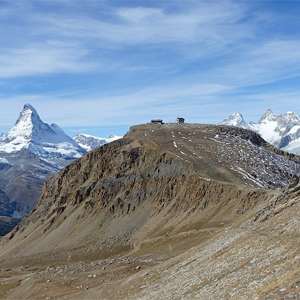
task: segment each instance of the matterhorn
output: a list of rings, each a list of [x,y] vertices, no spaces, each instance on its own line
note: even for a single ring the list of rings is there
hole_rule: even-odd
[[[56,166],[59,168],[66,166],[65,159],[73,159],[81,157],[86,152],[75,141],[65,134],[59,126],[55,124],[48,125],[42,121],[34,107],[26,103],[15,125],[10,130],[7,135],[2,135],[2,140],[0,144],[0,153],[15,153],[27,149],[29,153],[33,154],[40,158],[46,159],[48,161],[52,161],[52,158],[63,158],[62,162],[58,161],[56,162],[62,165]]]
[[[23,109],[18,119],[13,127],[9,130],[8,134],[2,134],[0,142],[0,193],[5,201],[6,205],[0,203],[0,216],[21,218],[34,208],[36,202],[41,193],[43,183],[54,174],[74,160],[84,155],[86,151],[78,145],[75,141],[65,134],[59,126],[54,124],[49,125],[43,122],[39,116],[35,108],[29,104],[25,104]]]
[[[58,125],[54,124],[50,125],[42,121],[36,109],[31,104],[25,104],[23,109],[14,126],[10,129],[8,133],[0,135],[0,237],[1,235],[1,219],[5,218],[10,223],[14,223],[11,218],[20,219],[30,212],[35,206],[37,201],[41,194],[44,182],[57,172],[85,154],[87,151],[111,141],[115,139],[101,140],[101,143],[96,143],[88,148],[82,147],[73,139],[66,134]]]

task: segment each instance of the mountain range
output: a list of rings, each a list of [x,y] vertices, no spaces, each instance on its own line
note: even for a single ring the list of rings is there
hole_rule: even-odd
[[[23,109],[15,124],[7,134],[2,134],[0,138],[0,216],[6,217],[21,218],[30,212],[35,206],[37,200],[41,194],[44,182],[61,169],[65,167],[75,160],[81,157],[88,151],[93,148],[97,147],[120,137],[114,136],[107,139],[100,138],[84,135],[85,139],[76,142],[77,136],[73,139],[66,134],[57,124],[48,124],[43,122],[35,108],[29,104],[25,104]]]
[[[300,223],[300,187],[298,175],[300,171],[300,157],[280,150],[265,141],[259,134],[243,128],[194,124],[145,124],[132,127],[123,138],[91,151],[61,170],[46,182],[35,209],[12,231],[0,240],[0,295],[5,299],[170,299],[298,299],[300,294],[299,227]]]
[[[297,114],[292,112],[288,112],[284,114],[277,115],[269,108],[264,115],[260,119],[258,123],[250,122],[248,125],[245,121],[242,115],[238,112],[234,113],[222,121],[219,125],[226,125],[238,127],[251,130],[256,132],[260,134],[266,141],[282,150],[295,154],[300,155],[300,118]]]
[[[78,134],[72,137],[72,139],[76,141],[79,146],[87,151],[89,151],[97,148],[121,138],[121,136],[113,135],[111,135],[107,138],[102,138],[93,136],[86,134]]]

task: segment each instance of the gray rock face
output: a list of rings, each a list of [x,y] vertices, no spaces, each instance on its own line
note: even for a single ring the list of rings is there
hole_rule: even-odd
[[[14,209],[13,205],[9,203],[9,199],[5,193],[1,189],[0,192],[0,216],[12,216]]]

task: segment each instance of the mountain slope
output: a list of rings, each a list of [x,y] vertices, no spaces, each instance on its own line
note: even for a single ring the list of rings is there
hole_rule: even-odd
[[[219,125],[225,125],[238,127],[248,129],[256,132],[260,134],[266,141],[282,150],[295,154],[300,155],[300,117],[296,114],[292,112],[287,112],[286,114],[280,115],[275,114],[271,109],[268,109],[264,115],[260,119],[258,123],[251,122],[247,125],[240,113],[235,113],[231,115],[222,121]]]
[[[96,299],[96,295],[102,295],[104,299],[187,299],[299,299],[300,291],[299,234],[299,216],[300,202],[299,183],[296,187],[283,190],[280,194],[271,198],[270,205],[263,206],[254,217],[248,216],[248,220],[241,222],[237,222],[217,233],[209,240],[200,244],[180,255],[175,257],[164,263],[147,270],[147,277],[141,272],[121,281],[117,284],[111,284],[106,287],[95,287],[89,294],[90,299]],[[86,293],[82,292],[77,295],[82,296]]]
[[[148,125],[134,126],[124,138],[87,153],[84,157],[74,162],[47,181],[35,211],[25,218],[15,230],[0,241],[0,267],[8,273],[3,273],[10,286],[5,292],[5,297],[30,299],[44,295],[56,297],[103,299],[151,298],[186,297],[195,298],[198,294],[208,298],[214,290],[205,291],[220,281],[225,296],[229,296],[230,290],[226,290],[226,284],[237,285],[250,284],[245,277],[238,277],[238,270],[245,270],[253,265],[242,253],[252,248],[259,250],[256,240],[264,241],[259,234],[264,232],[262,228],[270,218],[277,219],[282,211],[292,213],[288,205],[297,204],[297,184],[286,187],[300,171],[299,157],[281,151],[268,144],[257,133],[233,127],[200,125]],[[219,268],[214,270],[213,258],[221,257]],[[276,222],[270,230],[281,232]],[[254,296],[254,290],[250,294],[241,289],[241,295]],[[176,273],[185,285],[175,280]],[[200,272],[204,272],[198,283],[193,278],[200,278]],[[276,265],[280,266],[284,259],[279,259]],[[263,287],[271,283],[271,276],[266,283]],[[274,273],[281,276],[282,269]],[[286,192],[277,189],[285,186]],[[283,250],[290,250],[281,244]],[[234,269],[235,261],[239,269]],[[255,249],[249,258],[255,255]],[[251,279],[254,285],[255,275]],[[267,241],[266,247],[271,246]]]
[[[0,148],[0,187],[8,201],[5,206],[12,207],[2,216],[21,218],[32,210],[35,206],[37,200],[41,194],[43,183],[54,174],[74,160],[85,154],[85,150],[80,147],[76,142],[65,134],[61,128],[55,124],[49,125],[42,121],[34,107],[26,103],[15,124],[6,135],[1,135]]]

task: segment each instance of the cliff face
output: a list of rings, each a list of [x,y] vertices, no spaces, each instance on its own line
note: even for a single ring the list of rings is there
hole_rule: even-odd
[[[46,182],[42,196],[38,202],[37,207],[6,239],[13,241],[20,240],[18,245],[18,255],[25,255],[52,250],[71,248],[75,247],[84,249],[98,245],[111,248],[113,244],[118,243],[128,251],[134,249],[135,235],[139,236],[138,241],[142,242],[153,236],[158,236],[169,229],[168,222],[174,223],[178,232],[182,231],[182,227],[191,226],[199,222],[204,224],[209,221],[218,210],[226,210],[234,207],[233,211],[224,214],[217,222],[228,222],[257,204],[258,200],[268,197],[266,191],[262,190],[240,188],[231,184],[227,184],[200,178],[190,163],[182,160],[170,153],[157,149],[150,144],[144,145],[140,142],[126,138],[105,146],[89,153],[83,158],[76,161]],[[10,254],[14,249],[8,247]],[[19,251],[20,243],[23,251]],[[187,218],[183,223],[182,218]],[[97,255],[102,256],[100,251]]]
[[[274,189],[286,185],[294,174],[300,170],[298,157],[277,151],[256,135],[248,131],[225,127],[193,125],[170,125],[162,126],[144,125],[132,128],[126,137],[88,153],[82,158],[74,162],[47,181],[35,210],[24,219],[15,230],[1,240],[0,249],[0,257],[2,266],[38,265],[43,266],[66,264],[74,264],[79,261],[102,261],[111,257],[151,258],[151,263],[155,264],[184,253],[196,246],[207,246],[220,235],[226,236],[228,228],[235,228],[247,220],[255,218],[259,219],[267,211],[266,204],[280,196],[280,191]],[[95,289],[95,300],[103,292]],[[12,292],[10,296],[19,295]],[[33,296],[28,291],[28,297]]]

